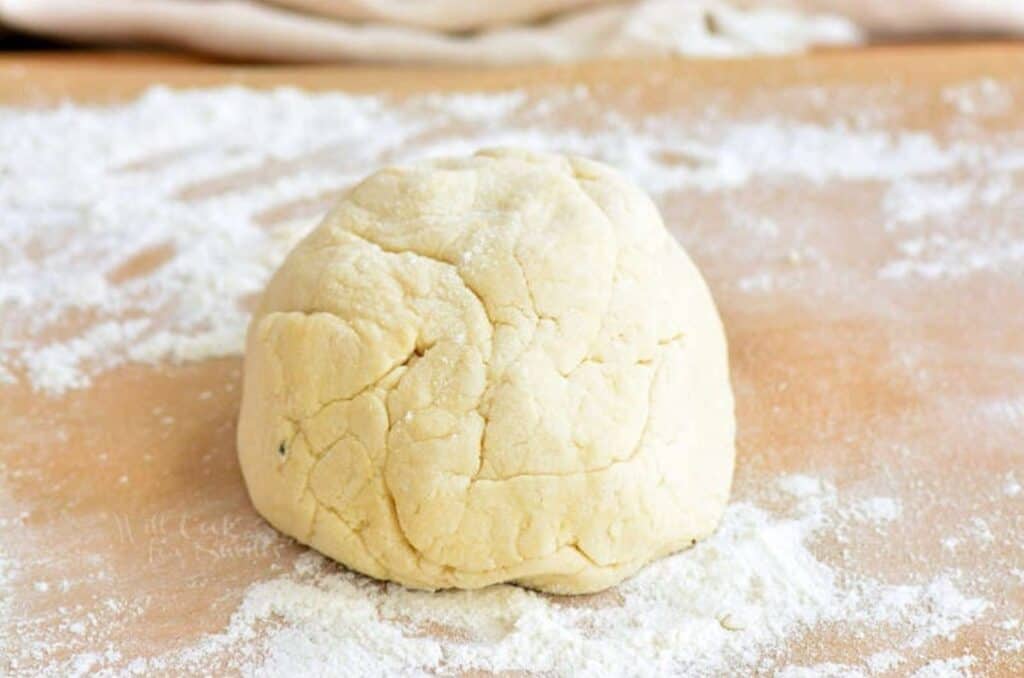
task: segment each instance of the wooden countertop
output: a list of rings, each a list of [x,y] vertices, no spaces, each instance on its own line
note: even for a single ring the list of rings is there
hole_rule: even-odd
[[[116,51],[0,53],[0,103],[45,104],[67,98],[82,102],[121,101],[156,83],[176,87],[207,87],[234,83],[260,89],[290,84],[313,91],[324,90],[408,92],[446,90],[483,91],[521,86],[595,82],[610,83],[635,82],[638,76],[652,69],[685,88],[745,88],[808,84],[815,85],[912,82],[925,87],[996,74],[1012,77],[1024,49],[1017,43],[876,46],[868,49],[837,48],[809,55],[721,60],[628,60],[536,67],[515,67],[475,70],[455,68],[420,67],[249,65],[222,63],[177,53]]]
[[[783,179],[752,182],[746,196],[780,227],[771,251],[754,251],[754,243],[718,235],[730,217],[725,196],[697,191],[677,193],[662,209],[709,279],[730,338],[739,427],[736,493],[772,475],[799,472],[826,477],[844,491],[893,495],[902,501],[902,516],[883,536],[868,529],[844,546],[825,539],[814,546],[825,561],[841,561],[887,581],[918,581],[942,570],[957,570],[974,593],[992,602],[992,611],[948,638],[930,641],[896,675],[933,659],[971,653],[980,675],[1024,676],[1024,650],[1002,651],[992,643],[1003,620],[1024,617],[1024,497],[1000,491],[1008,478],[1024,479],[1024,256],[978,266],[961,275],[915,276],[895,282],[876,275],[881,265],[899,255],[902,235],[882,228],[885,185],[869,180],[812,182]],[[128,365],[100,375],[91,387],[58,397],[40,395],[24,382],[0,387],[0,538],[17,562],[6,624],[22,636],[61,625],[60,607],[89,606],[115,588],[138,600],[138,612],[104,630],[102,647],[116,647],[125,660],[182,646],[223,627],[249,585],[287,567],[303,549],[270,533],[248,503],[234,454],[241,357],[178,365]],[[619,85],[638,91],[635,113],[699,109],[713,98],[724,111],[754,111],[820,124],[843,124],[860,105],[849,93],[859,87],[889,88],[891,96],[874,104],[892,129],[924,131],[949,140],[957,113],[943,94],[951,86],[988,79],[1015,95],[1012,106],[970,120],[972,139],[996,138],[1024,128],[1024,47],[1003,44],[877,48],[755,61],[622,63],[483,71],[221,66],[163,55],[90,54],[0,55],[0,103],[28,107],[48,106],[58,101],[111,102],[131,97],[154,83],[184,88],[235,83],[262,88],[285,84],[316,90],[389,91],[528,89],[573,83],[608,85],[601,96],[615,97]],[[977,207],[955,220],[927,216],[922,228],[981,247],[986,235],[963,224],[998,219],[1004,238],[1024,244],[1024,168],[1006,173],[1013,188],[1005,207]],[[792,651],[795,662],[857,661],[869,643],[832,628],[818,631]],[[0,662],[0,671],[29,671],[91,648],[71,632],[37,656],[21,651],[18,667]],[[944,549],[944,537],[966,534],[981,519],[993,538]],[[801,85],[823,91],[825,105],[808,108],[806,100],[785,95]],[[782,282],[751,290],[736,283],[756,269]],[[85,576],[92,558],[103,559],[105,577]],[[70,578],[76,583],[68,590],[33,585]],[[799,253],[808,250],[827,260],[828,271]],[[181,395],[205,391],[214,395],[207,401]],[[845,108],[836,108],[829,96],[840,91]]]

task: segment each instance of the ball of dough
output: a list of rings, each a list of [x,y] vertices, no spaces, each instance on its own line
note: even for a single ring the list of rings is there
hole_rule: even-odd
[[[734,415],[723,329],[708,289],[697,269],[664,227],[655,205],[634,185],[607,166],[580,158],[499,150],[381,170],[358,185],[288,257],[269,283],[248,332],[238,443],[241,466],[253,504],[274,527],[357,571],[418,589],[474,588],[505,581],[556,593],[589,593],[614,585],[654,559],[691,545],[714,529],[727,502],[734,461]]]

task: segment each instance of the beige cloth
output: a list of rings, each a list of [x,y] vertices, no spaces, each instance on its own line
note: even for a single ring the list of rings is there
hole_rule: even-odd
[[[496,65],[676,54],[700,56],[721,56],[798,51],[813,45],[857,42],[863,37],[861,27],[874,34],[961,30],[1024,33],[1024,4],[1016,0],[767,0],[528,0],[497,2],[465,0],[0,0],[0,24],[39,34],[79,42],[107,44],[163,44],[231,58],[302,62],[353,60],[375,62],[453,63],[469,65]]]
[[[1024,1],[1020,0],[774,0],[773,4],[807,11],[835,13],[847,17],[871,36],[884,37],[918,36],[933,34],[994,34],[1008,36],[1024,36]]]
[[[267,2],[313,14],[351,22],[373,22],[417,27],[434,30],[454,32],[476,30],[517,23],[529,23],[545,17],[563,15],[567,12],[601,4],[613,4],[617,0],[520,0],[496,2],[453,0],[337,0],[264,0]]]
[[[31,32],[74,41],[93,43],[157,43],[233,58],[285,61],[328,61],[419,62],[487,65],[577,61],[582,59],[677,54],[717,56],[790,51],[821,43],[845,43],[857,40],[858,32],[846,21],[777,9],[742,9],[718,0],[645,0],[638,2],[598,2],[594,0],[528,0],[524,3],[489,3],[478,0],[426,0],[417,3],[398,0],[277,0],[273,3],[241,0],[0,0],[0,22]]]

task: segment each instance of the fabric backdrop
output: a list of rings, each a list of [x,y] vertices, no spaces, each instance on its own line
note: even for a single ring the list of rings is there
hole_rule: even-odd
[[[1024,35],[1024,3],[1020,0],[667,0],[523,0],[500,2],[477,0],[0,0],[0,25],[31,33],[88,44],[159,44],[231,58],[297,62],[340,61],[449,63],[497,65],[675,54],[697,56],[721,56],[798,51],[814,45],[854,43],[877,36],[891,37],[940,32],[989,32]]]

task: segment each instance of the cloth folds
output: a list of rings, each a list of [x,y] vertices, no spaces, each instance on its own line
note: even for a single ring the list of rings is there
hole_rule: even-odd
[[[661,55],[726,56],[800,51],[815,45],[856,43],[868,36],[958,30],[1024,33],[1024,3],[1011,0],[742,0],[525,0],[496,3],[459,0],[0,0],[0,26],[80,43],[107,44],[160,44],[229,58],[292,62],[348,61],[482,65],[520,64]]]

